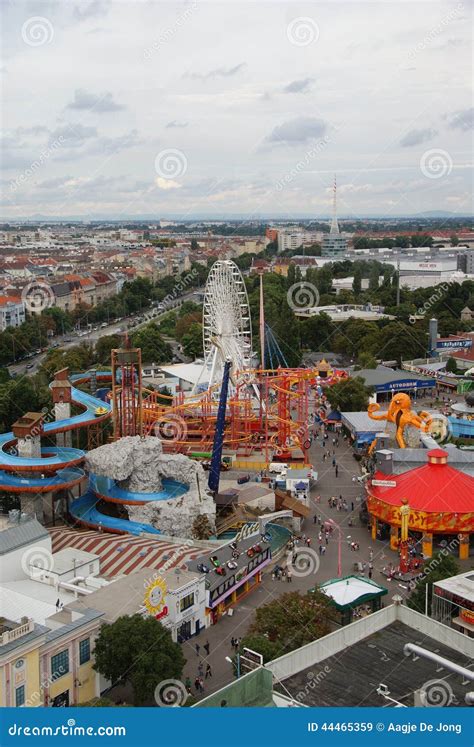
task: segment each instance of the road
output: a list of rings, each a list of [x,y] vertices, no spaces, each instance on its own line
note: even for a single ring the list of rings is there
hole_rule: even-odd
[[[135,322],[136,316],[122,318],[120,322],[116,321],[91,331],[86,335],[80,336],[75,332],[55,336],[48,341],[49,346],[53,345],[59,350],[67,350],[84,342],[95,343],[102,337],[124,332],[134,332],[152,321],[160,322],[170,311],[177,309],[187,300],[191,300],[194,294],[201,291],[202,289],[193,290],[176,299],[176,304],[172,309],[168,308],[155,315],[151,316],[152,308],[143,313],[146,317],[143,321]],[[22,374],[32,375],[36,373],[48,353],[44,352],[8,367],[11,376]]]

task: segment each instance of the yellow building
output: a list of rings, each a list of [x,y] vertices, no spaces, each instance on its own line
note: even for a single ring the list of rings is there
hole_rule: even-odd
[[[1,624],[0,653],[0,707],[11,706],[64,706],[81,704],[99,695],[99,676],[93,669],[93,645],[99,629],[101,614],[92,609],[79,614],[69,610],[62,610],[45,621],[48,625],[41,625],[28,618],[23,618],[18,622],[4,618]]]

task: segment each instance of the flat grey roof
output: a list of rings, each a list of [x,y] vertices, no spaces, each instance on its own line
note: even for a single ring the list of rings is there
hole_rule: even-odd
[[[34,518],[11,526],[0,532],[0,555],[3,555],[21,547],[43,538],[49,538],[49,532]]]
[[[394,382],[406,380],[424,380],[429,381],[430,377],[420,374],[398,369],[395,370],[385,366],[380,365],[375,369],[363,369],[350,373],[354,377],[358,376],[363,378],[368,386],[384,385],[394,381]]]
[[[336,654],[311,666],[284,680],[283,687],[276,683],[275,690],[288,695],[288,691],[305,706],[327,707],[386,706],[387,702],[376,691],[380,683],[386,684],[392,698],[408,706],[414,706],[414,692],[432,680],[444,680],[453,691],[454,701],[449,704],[463,706],[465,693],[472,688],[472,683],[463,684],[460,676],[441,668],[436,663],[419,656],[414,662],[412,657],[406,657],[403,651],[405,643],[414,643],[468,668],[472,663],[466,656],[404,624],[399,621],[395,621],[383,629]]]

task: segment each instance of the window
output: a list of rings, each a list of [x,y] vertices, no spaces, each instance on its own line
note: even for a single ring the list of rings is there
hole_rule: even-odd
[[[193,606],[194,602],[194,593],[191,593],[186,596],[181,598],[180,601],[180,611],[182,612],[188,609]]]
[[[15,703],[16,707],[20,707],[20,706],[24,705],[25,701],[25,687],[26,686],[22,685],[15,689]]]
[[[69,653],[67,649],[51,657],[51,676],[56,679],[64,675],[69,672]]]
[[[81,665],[89,661],[91,657],[90,654],[90,638],[86,638],[79,642],[79,664]]]

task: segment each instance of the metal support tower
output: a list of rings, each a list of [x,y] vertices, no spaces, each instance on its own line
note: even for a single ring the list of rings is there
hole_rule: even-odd
[[[224,366],[216,424],[209,478],[208,482],[209,488],[215,495],[218,492],[220,475],[222,454],[224,435],[226,409],[229,385],[230,370],[232,363],[230,360],[226,360]]]

